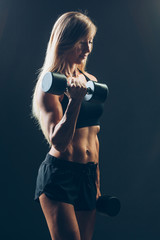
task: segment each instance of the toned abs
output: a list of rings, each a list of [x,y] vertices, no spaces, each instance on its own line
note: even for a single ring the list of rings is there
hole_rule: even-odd
[[[50,152],[49,153],[54,156],[60,159],[62,159],[70,161],[82,163],[93,162],[98,163],[99,155],[99,142],[98,137],[97,135],[100,130],[100,126],[90,126],[92,127],[87,127],[76,129],[75,132],[74,136],[72,140],[69,144],[65,152],[61,152],[57,151],[52,145]]]

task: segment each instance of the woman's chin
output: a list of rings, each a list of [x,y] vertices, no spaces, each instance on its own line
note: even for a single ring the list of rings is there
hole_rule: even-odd
[[[87,57],[82,57],[80,58],[79,59],[79,63],[78,64],[84,63],[86,61]]]

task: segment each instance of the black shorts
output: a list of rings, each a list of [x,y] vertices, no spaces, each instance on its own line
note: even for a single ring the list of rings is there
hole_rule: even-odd
[[[64,160],[58,159],[49,154],[48,153],[45,159],[40,166],[38,173],[36,185],[35,196],[35,201],[39,201],[39,197],[43,192],[49,198],[58,201],[67,203],[72,204],[77,211],[88,210],[92,210],[96,208],[96,192],[97,194],[96,185],[96,171],[97,165],[93,162],[89,162],[85,164],[81,163],[72,162]]]

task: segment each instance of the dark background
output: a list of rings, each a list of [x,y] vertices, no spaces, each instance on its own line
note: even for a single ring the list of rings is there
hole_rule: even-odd
[[[114,218],[97,215],[95,231],[93,240],[155,240],[160,239],[160,192],[159,188],[160,156],[160,39],[160,1],[152,0],[122,1],[118,0],[102,1],[75,1],[71,0],[65,1],[43,0],[0,0],[0,121],[0,136],[1,158],[0,162],[1,190],[1,227],[0,234],[2,240],[17,239],[15,240],[50,239],[45,220],[38,204],[33,201],[35,184],[38,167],[48,151],[48,147],[41,133],[31,117],[31,98],[37,75],[37,70],[42,66],[49,37],[53,24],[59,15],[65,12],[75,10],[88,10],[88,14],[95,22],[98,27],[98,31],[94,43],[94,49],[88,61],[87,70],[98,78],[99,82],[107,83],[110,92],[101,121],[101,131],[99,135],[100,144],[101,189],[103,193],[114,195],[120,198],[122,206],[120,214]]]

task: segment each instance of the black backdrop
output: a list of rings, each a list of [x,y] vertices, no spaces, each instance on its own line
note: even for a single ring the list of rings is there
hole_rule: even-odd
[[[101,131],[98,136],[100,141],[101,191],[105,193],[118,196],[121,200],[122,206],[120,214],[114,218],[97,215],[95,231],[93,240],[105,239],[114,240],[148,240],[152,239],[156,240],[160,238],[159,222],[160,206],[159,176],[160,168],[160,99],[159,91],[160,87],[160,0],[118,1],[84,1],[24,0],[0,0],[0,88],[1,122],[0,126],[1,166],[1,227],[0,234],[4,240],[14,239],[33,240],[50,239],[44,218],[39,205],[33,201],[35,184],[38,167],[48,151],[48,147],[42,135],[30,117],[31,107],[31,98],[37,71],[42,65],[46,47],[53,24],[59,15],[65,12],[73,10],[88,10],[88,15],[94,20],[98,27],[98,31],[94,44],[94,49],[88,61],[87,70],[98,78],[99,82],[103,82],[108,84],[110,91],[109,97],[105,105],[105,110],[101,122]]]

